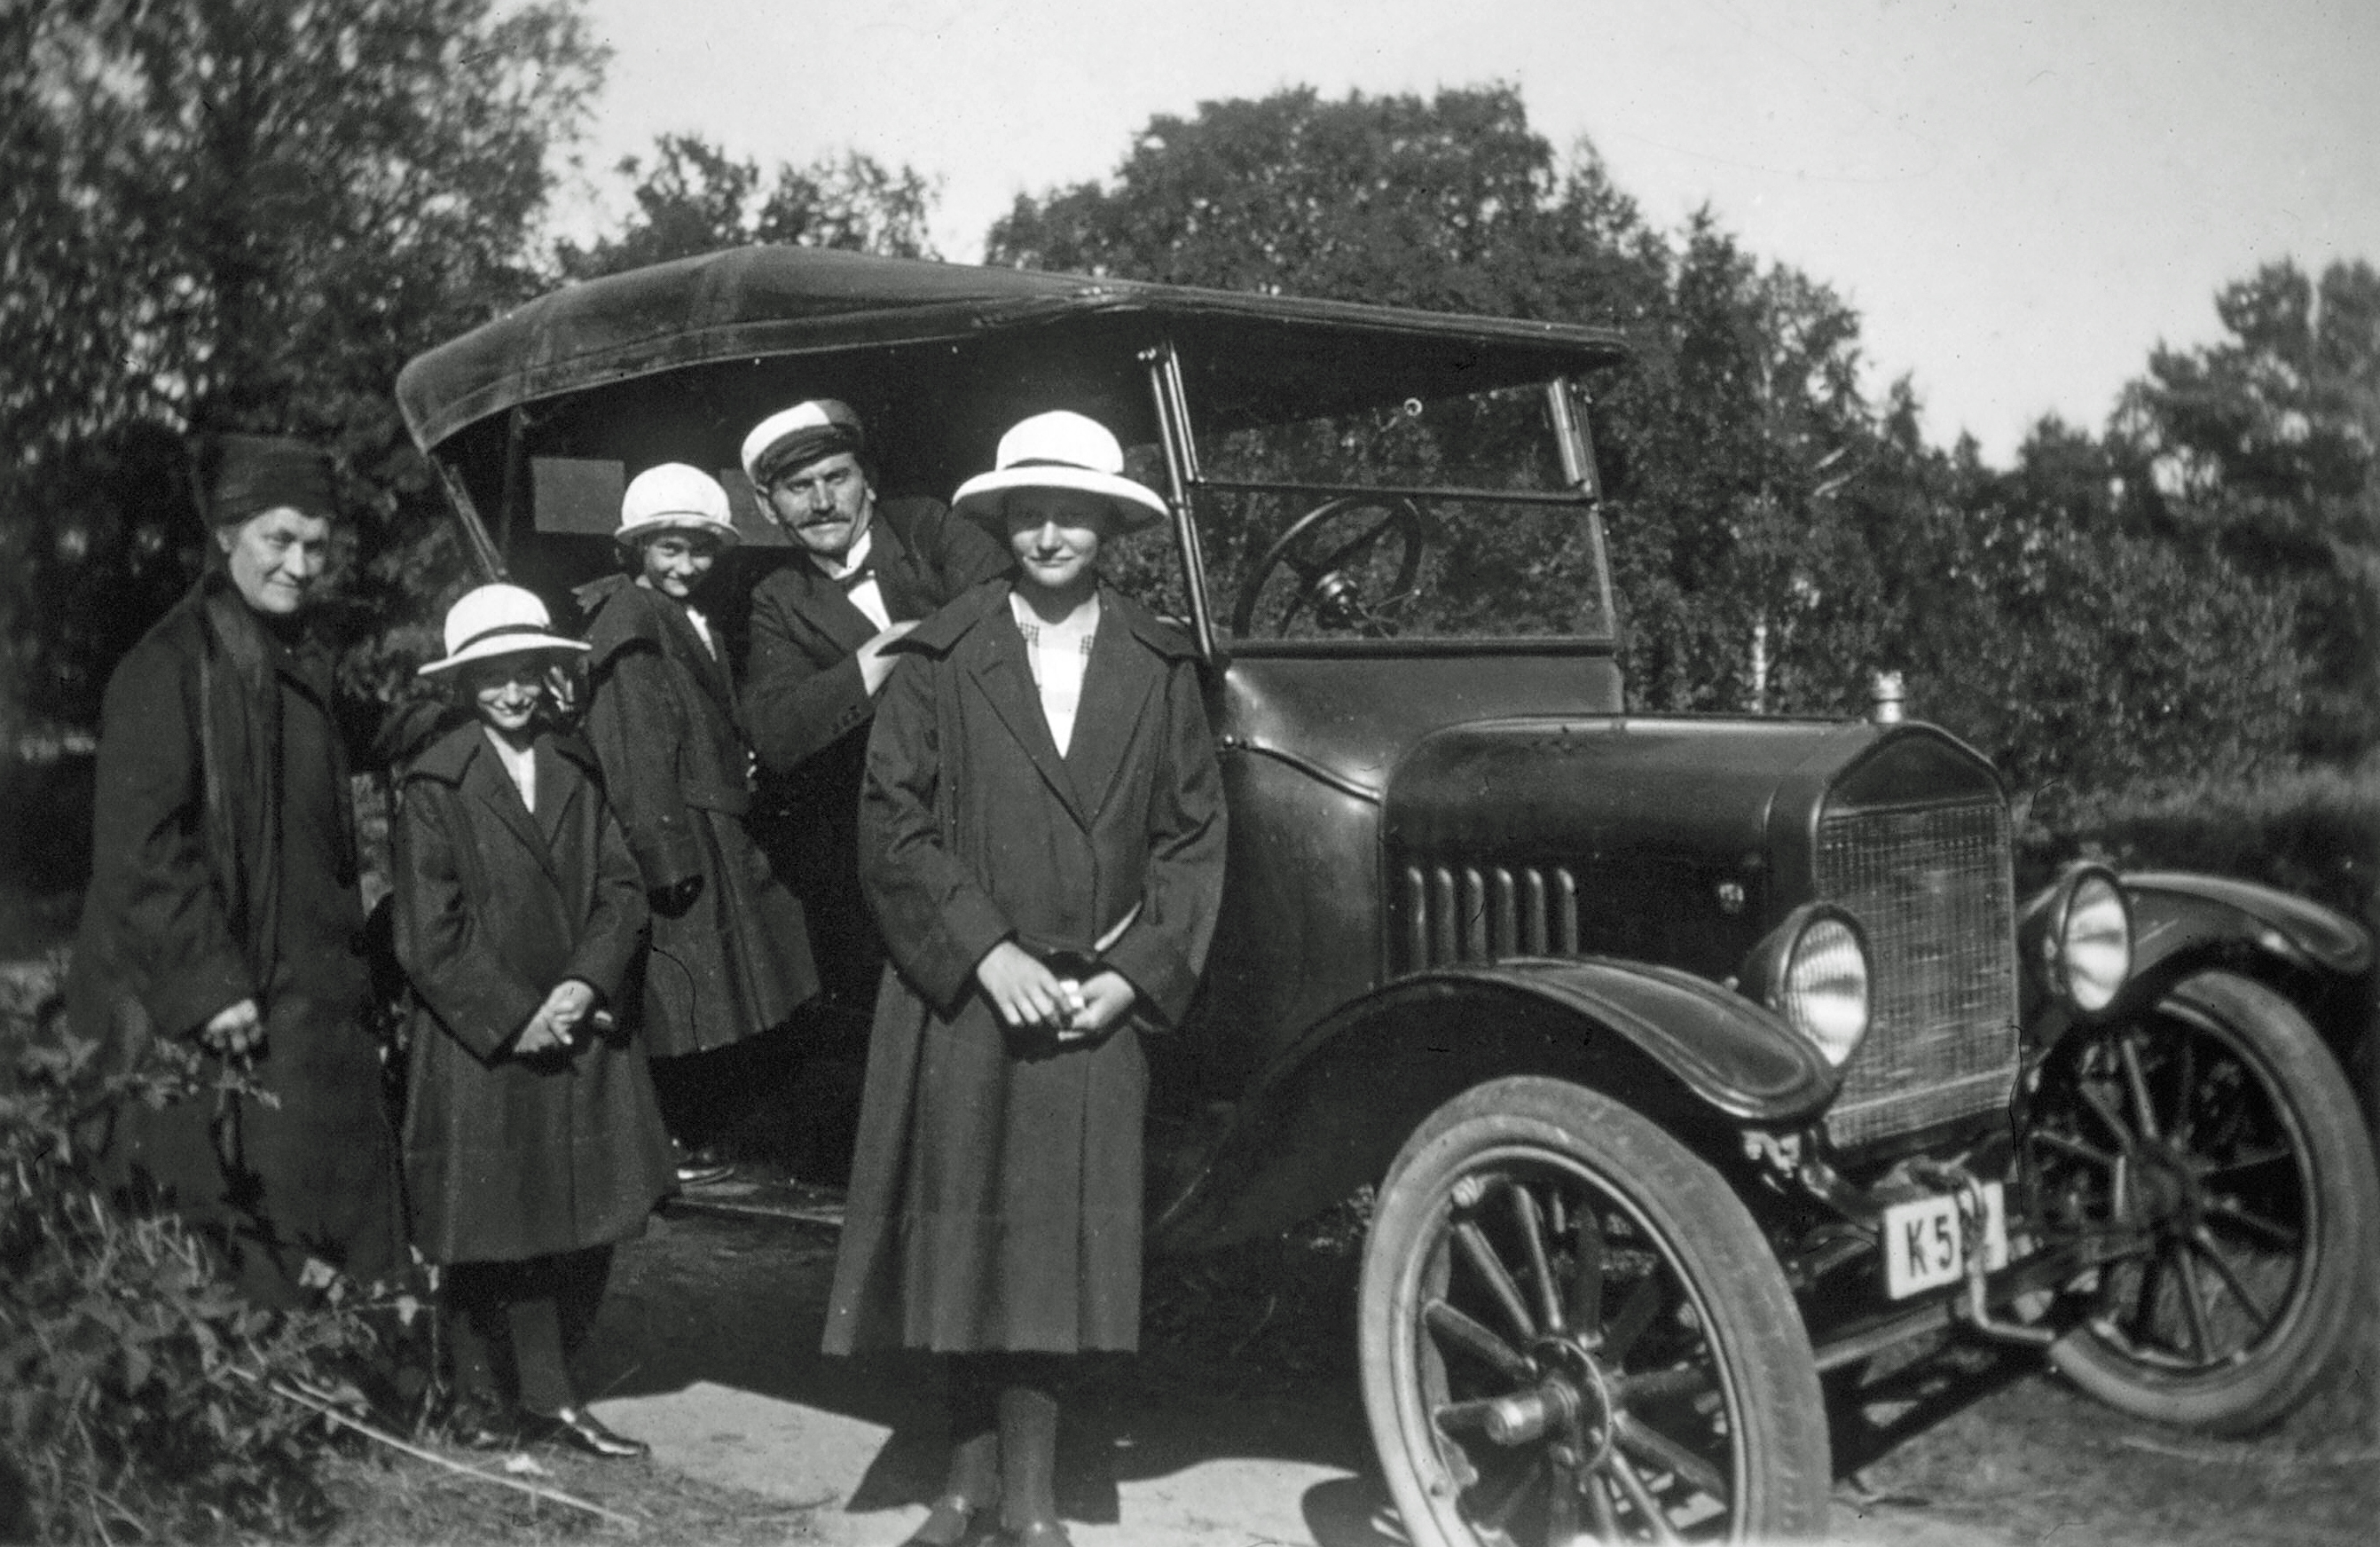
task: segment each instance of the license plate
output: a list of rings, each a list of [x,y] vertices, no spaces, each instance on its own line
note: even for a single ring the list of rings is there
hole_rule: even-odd
[[[1888,1297],[1897,1299],[1959,1281],[1966,1269],[1958,1196],[1941,1195],[1888,1206],[1882,1217]],[[2010,1259],[2002,1183],[1984,1184],[1983,1260],[1986,1272],[2005,1267]]]

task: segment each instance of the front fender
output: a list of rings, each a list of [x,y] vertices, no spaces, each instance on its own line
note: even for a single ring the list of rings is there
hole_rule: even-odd
[[[1338,1010],[1301,1037],[1258,1080],[1155,1219],[1151,1243],[1165,1251],[1201,1249],[1272,1233],[1306,1218],[1382,1175],[1412,1129],[1447,1100],[1488,1078],[1541,1073],[1593,1086],[1657,1117],[1685,1124],[1786,1125],[1812,1115],[1835,1093],[1837,1072],[1780,1018],[1764,1006],[1706,980],[1675,970],[1607,957],[1452,967],[1402,978]]]
[[[2173,958],[2212,945],[2243,941],[2293,967],[2354,978],[2373,965],[2374,941],[2360,922],[2329,907],[2271,886],[2236,879],[2175,871],[2144,871],[2119,876],[2131,901],[2134,919],[2134,976]]]
[[[2373,968],[2375,947],[2370,932],[2362,923],[2327,907],[2271,886],[2232,878],[2178,871],[2142,871],[2119,875],[2132,914],[2133,961],[2126,984],[2103,1017],[2131,1016],[2155,1004],[2181,978],[2203,968],[2222,966],[2263,979],[2294,980],[2314,1002],[2338,996]],[[2046,1047],[2063,1034],[2072,1017],[2048,992],[2039,960],[2027,959],[2023,977],[2024,1023],[2033,1044]],[[2030,921],[2055,890],[2055,883],[2030,898],[2021,916]],[[2315,1003],[2301,1005],[2313,1015]]]

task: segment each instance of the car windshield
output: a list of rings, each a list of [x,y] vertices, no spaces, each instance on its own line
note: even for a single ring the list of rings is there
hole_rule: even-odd
[[[1407,642],[1559,638],[1608,640],[1612,628],[1599,531],[1583,497],[1567,488],[1543,390],[1518,388],[1426,401],[1415,396],[1390,408],[1232,432],[1198,445],[1199,475],[1194,493],[1209,603],[1218,638],[1236,646],[1275,641],[1368,640]],[[1141,538],[1113,556],[1109,571],[1167,614],[1186,614],[1172,543]],[[1165,480],[1158,448],[1136,448],[1131,471],[1161,488]]]

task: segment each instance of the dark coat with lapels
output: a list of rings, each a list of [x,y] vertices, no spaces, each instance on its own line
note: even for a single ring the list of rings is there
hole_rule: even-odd
[[[856,844],[858,794],[876,702],[866,691],[856,652],[879,628],[815,563],[799,552],[756,585],[751,599],[749,653],[742,699],[743,718],[763,770],[755,831],[775,867],[804,904],[823,984],[830,995],[864,1013],[871,1003],[884,954],[858,886]],[[1008,570],[1009,555],[977,523],[953,516],[939,501],[905,498],[880,501],[870,523],[869,566],[892,622],[922,620],[972,587]]]
[[[577,598],[589,614],[589,702],[584,729],[602,767],[604,787],[656,907],[642,999],[649,1053],[665,1058],[725,1046],[784,1023],[818,989],[801,905],[776,876],[746,826],[751,802],[751,759],[740,730],[729,666],[707,649],[677,601],[618,576],[581,589]]]
[[[310,1254],[372,1279],[402,1262],[394,1142],[382,1101],[380,1048],[364,1017],[368,983],[346,748],[337,720],[329,652],[301,633],[285,638],[248,607],[227,578],[210,573],[117,665],[105,694],[97,762],[92,871],[67,986],[70,1023],[121,1064],[141,1055],[152,1040],[188,1042],[215,1013],[252,997],[261,1009],[265,1041],[251,1076],[274,1100],[195,1098],[157,1110],[125,1102],[92,1143],[110,1184],[167,1201],[188,1221],[218,1233],[238,1256],[242,1285],[267,1302],[294,1299],[293,1274]]]
[[[397,951],[415,1002],[403,1151],[414,1241],[435,1262],[516,1261],[614,1242],[638,1234],[656,1201],[674,1187],[674,1163],[632,1011],[618,1003],[644,939],[648,913],[638,867],[603,800],[591,753],[573,737],[540,737],[535,745],[535,812],[527,808],[485,731],[476,722],[450,731],[406,770],[392,841]],[[609,1030],[583,1025],[570,1050],[521,1058],[508,1049],[554,986],[572,978],[587,982],[615,1016]]]
[[[1224,866],[1225,810],[1191,641],[1132,601],[1106,589],[1070,747],[1062,758],[1050,735],[1003,581],[973,590],[895,646],[915,659],[892,674],[876,719],[861,810],[862,876],[892,955],[874,1021],[856,1153],[824,1345],[830,1353],[892,1346],[948,1351],[1130,1349],[1136,1346],[1141,1256],[1142,1127],[1147,1090],[1142,1029],[1174,1025],[1189,1007],[1216,918]],[[1003,939],[1040,953],[1083,953],[1126,918],[1131,920],[1099,958],[1137,989],[1136,1011],[1103,1040],[1059,1044],[1007,1032],[973,977],[977,963]]]

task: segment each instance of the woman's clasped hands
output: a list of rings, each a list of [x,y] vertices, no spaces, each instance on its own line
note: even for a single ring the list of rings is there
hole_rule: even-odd
[[[567,1053],[580,1026],[585,1023],[595,1006],[596,992],[586,983],[573,978],[556,985],[516,1037],[512,1049],[516,1056],[530,1057],[548,1053]]]
[[[1036,1028],[1050,1030],[1061,1042],[1093,1038],[1109,1031],[1129,1010],[1137,996],[1130,981],[1113,970],[1100,970],[1083,980],[1062,979],[1038,958],[1013,942],[1003,942],[990,950],[975,970],[978,982],[1007,1027],[1017,1029]]]

